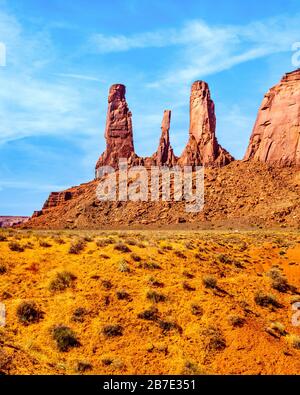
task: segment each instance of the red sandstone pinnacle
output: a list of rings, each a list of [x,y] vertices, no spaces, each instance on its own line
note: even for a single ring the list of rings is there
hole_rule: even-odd
[[[115,84],[110,87],[108,101],[108,107],[105,133],[106,145],[106,149],[99,159],[96,165],[96,172],[99,167],[107,165],[118,168],[119,158],[124,158],[129,159],[135,155],[134,148],[131,113],[129,110],[125,97],[126,87],[121,84]]]
[[[193,83],[191,90],[190,103],[190,119],[189,140],[179,160],[179,164],[183,166],[186,165],[194,166],[201,165],[217,167],[226,165],[235,159],[224,149],[219,145],[215,134],[216,126],[216,122],[214,102],[211,100],[209,87],[207,83],[203,81],[197,81]]]
[[[300,165],[300,69],[293,72],[285,74],[279,84],[270,89],[264,98],[258,113],[256,121],[244,159],[249,161],[250,159],[281,166]]]
[[[171,110],[165,110],[164,113],[161,127],[161,131],[162,131],[157,151],[152,157],[153,161],[156,166],[164,166],[162,165],[171,166],[175,166],[177,159],[175,156],[172,148],[170,142],[169,134],[171,117]]]

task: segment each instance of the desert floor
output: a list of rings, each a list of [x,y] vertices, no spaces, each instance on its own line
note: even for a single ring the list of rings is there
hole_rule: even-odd
[[[0,327],[0,372],[4,374],[296,374],[300,372],[300,321],[295,310],[300,298],[300,233],[285,231],[226,232],[222,231],[147,231],[143,232],[131,231],[33,231],[1,230],[0,235],[0,307],[6,311],[6,321]]]

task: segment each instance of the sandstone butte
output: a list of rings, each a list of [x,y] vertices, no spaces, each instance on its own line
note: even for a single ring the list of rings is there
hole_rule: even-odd
[[[219,145],[216,136],[216,119],[214,106],[207,83],[200,81],[194,82],[191,89],[189,138],[181,157],[176,157],[170,142],[171,110],[164,111],[161,129],[161,135],[157,150],[152,156],[143,158],[135,154],[133,136],[132,117],[125,96],[126,90],[124,85],[116,84],[109,89],[107,120],[105,129],[106,149],[97,162],[95,180],[61,192],[52,192],[40,211],[35,212],[31,220],[26,223],[26,227],[51,227],[86,228],[91,227],[141,225],[168,225],[182,222],[192,224],[217,223],[238,226],[242,224],[253,224],[257,226],[300,226],[300,207],[299,203],[300,185],[300,175],[298,169],[300,162],[300,69],[285,75],[280,82],[267,93],[260,108],[247,151],[243,161],[236,160],[223,148]],[[126,158],[129,166],[134,165],[156,166],[191,165],[205,165],[205,203],[204,210],[196,215],[187,215],[179,202],[136,203],[126,202],[105,203],[96,201],[95,193],[98,170],[102,165],[109,165],[117,169],[119,158]]]
[[[283,77],[280,83],[270,89],[265,96],[259,110],[248,148],[244,160],[252,159],[272,164],[283,166],[300,165],[300,69],[293,72],[288,73]]]

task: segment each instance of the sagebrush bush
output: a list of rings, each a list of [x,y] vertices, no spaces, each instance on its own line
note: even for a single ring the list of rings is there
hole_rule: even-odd
[[[91,371],[93,368],[91,364],[86,362],[79,361],[78,363],[77,361],[77,364],[75,368],[75,371],[79,373],[83,373],[89,371]]]
[[[116,292],[116,295],[119,300],[128,300],[130,297],[129,293],[127,291],[123,290],[120,290]]]
[[[72,321],[77,322],[84,322],[84,317],[87,313],[87,310],[85,308],[81,307],[78,308],[77,307],[73,313],[72,317]]]
[[[138,318],[150,321],[155,321],[157,320],[159,316],[158,313],[158,309],[155,307],[153,306],[149,308],[138,314]]]
[[[274,296],[270,294],[266,294],[260,291],[258,292],[257,292],[254,298],[256,304],[257,304],[263,307],[267,307],[271,306],[276,307],[280,307],[280,305],[277,300]]]
[[[83,239],[80,239],[72,243],[69,249],[69,253],[72,254],[78,254],[83,250],[84,250],[86,243]]]
[[[109,325],[105,326],[102,330],[102,333],[107,337],[113,337],[122,336],[123,334],[123,330],[122,326],[117,324],[118,325]]]
[[[54,341],[55,339],[59,351],[63,352],[67,352],[70,348],[77,347],[80,345],[79,341],[78,341],[76,336],[72,329],[66,326],[62,325],[59,325],[53,328],[52,329],[52,336]]]
[[[17,309],[17,314],[19,321],[25,325],[27,325],[38,322],[43,316],[43,314],[37,306],[35,302],[31,301],[25,301],[20,304]]]
[[[48,242],[44,240],[40,240],[39,243],[40,247],[47,248],[51,247],[52,245]]]
[[[22,252],[24,251],[24,247],[19,244],[18,242],[13,242],[13,241],[8,244],[8,245],[11,251],[18,252]]]
[[[125,244],[121,242],[117,243],[114,247],[115,250],[121,252],[127,253],[131,252],[131,249]]]
[[[215,277],[211,276],[204,276],[202,280],[203,284],[206,288],[210,288],[213,289],[217,288],[217,279]]]
[[[229,316],[228,319],[229,324],[235,328],[238,327],[242,327],[244,325],[245,321],[246,320],[242,317],[235,315],[231,315],[233,316]]]
[[[122,259],[119,263],[119,271],[122,273],[128,273],[130,272],[130,268],[126,260],[124,259]]]
[[[76,280],[76,276],[70,272],[66,271],[59,273],[57,273],[56,278],[52,280],[49,286],[49,289],[52,291],[62,291],[72,286],[73,282]]]
[[[155,291],[151,291],[153,290],[149,291],[148,291],[146,296],[148,300],[155,303],[162,302],[166,301],[166,296]]]

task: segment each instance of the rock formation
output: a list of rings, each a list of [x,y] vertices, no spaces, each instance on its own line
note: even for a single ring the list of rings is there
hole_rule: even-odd
[[[108,108],[105,132],[106,145],[106,149],[99,159],[96,165],[96,174],[99,167],[107,165],[118,168],[119,158],[125,158],[129,160],[135,156],[134,149],[132,125],[131,113],[129,110],[125,97],[126,87],[120,84],[115,84],[110,87],[108,101]]]
[[[224,166],[235,159],[224,149],[219,145],[215,134],[216,126],[216,122],[214,102],[211,100],[209,88],[207,83],[203,81],[197,81],[193,83],[191,90],[190,103],[190,117],[189,140],[179,160],[179,165],[189,165],[193,166],[200,165],[211,166],[215,167]]]
[[[162,131],[157,151],[152,157],[155,166],[164,166],[162,165],[170,166],[174,166],[178,160],[175,156],[172,148],[170,142],[169,134],[171,117],[171,110],[165,110],[164,113],[161,127],[161,131]]]
[[[25,223],[31,218],[27,216],[0,216],[0,228],[5,228],[12,227],[20,224]]]
[[[282,166],[300,165],[300,69],[293,72],[288,73],[284,76],[279,84],[270,89],[264,98],[261,106],[259,110],[257,118],[244,159],[247,160],[251,159]]]

